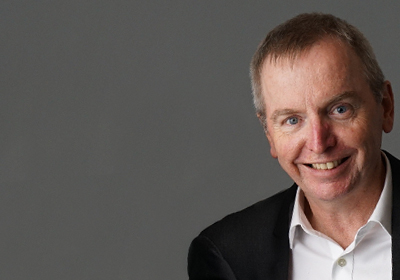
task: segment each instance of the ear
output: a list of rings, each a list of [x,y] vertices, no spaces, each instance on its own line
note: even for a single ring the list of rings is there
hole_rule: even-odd
[[[388,80],[384,82],[383,93],[382,103],[383,111],[383,119],[382,128],[385,133],[389,133],[392,130],[394,121],[394,99],[391,84]]]
[[[264,114],[258,113],[257,112],[257,117],[262,125],[266,136],[270,145],[270,153],[273,158],[277,158],[277,155],[274,143],[273,138],[270,134],[267,127],[266,117]]]

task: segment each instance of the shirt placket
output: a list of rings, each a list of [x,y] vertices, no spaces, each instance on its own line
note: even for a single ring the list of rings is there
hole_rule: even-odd
[[[337,244],[329,241],[329,245],[331,252],[332,270],[331,279],[334,280],[352,280],[354,267],[354,243],[349,246],[345,251]]]

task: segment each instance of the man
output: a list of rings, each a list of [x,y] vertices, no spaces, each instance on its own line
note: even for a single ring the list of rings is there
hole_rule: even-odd
[[[189,251],[188,270],[190,279],[275,279],[400,279],[400,208],[393,201],[399,200],[400,162],[389,154],[381,151],[382,131],[386,133],[392,131],[394,116],[394,101],[390,83],[385,80],[368,42],[358,30],[344,21],[331,15],[313,13],[299,15],[272,30],[258,48],[252,60],[251,71],[253,94],[257,115],[263,125],[270,147],[271,154],[296,183],[292,187],[280,193],[237,213],[228,216],[203,231],[192,243]]]

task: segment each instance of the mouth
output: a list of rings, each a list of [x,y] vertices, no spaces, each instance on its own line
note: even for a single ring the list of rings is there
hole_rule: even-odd
[[[333,169],[337,167],[346,161],[349,157],[347,157],[345,158],[333,161],[321,163],[305,164],[309,167],[314,168],[312,169],[323,170],[328,170]]]

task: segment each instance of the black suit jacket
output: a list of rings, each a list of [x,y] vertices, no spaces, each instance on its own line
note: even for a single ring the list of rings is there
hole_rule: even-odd
[[[193,240],[189,250],[188,265],[188,273],[191,280],[217,279],[222,280],[281,280],[288,280],[290,252],[288,234],[297,186],[293,185],[292,187],[271,197],[257,203],[239,212],[230,215],[212,225],[203,231]],[[400,161],[391,155],[386,153],[390,161],[392,170],[393,192],[392,227],[392,247],[393,279],[400,279],[400,203]]]

